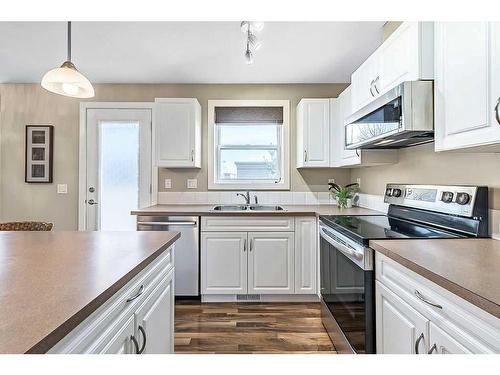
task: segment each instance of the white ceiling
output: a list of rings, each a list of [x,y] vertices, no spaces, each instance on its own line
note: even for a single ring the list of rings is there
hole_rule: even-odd
[[[350,74],[377,48],[381,41],[383,22],[266,22],[263,30],[259,35],[263,47],[256,53],[254,65],[247,65],[244,60],[245,36],[240,30],[238,22],[74,22],[72,26],[73,36],[73,62],[93,83],[317,83],[350,82]],[[39,82],[46,71],[61,64],[66,58],[66,24],[62,22],[0,22],[0,82]]]

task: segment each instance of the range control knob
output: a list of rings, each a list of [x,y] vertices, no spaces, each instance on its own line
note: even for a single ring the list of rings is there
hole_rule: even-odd
[[[401,189],[395,188],[394,188],[392,192],[392,196],[396,197],[400,197],[402,192]]]
[[[391,197],[393,193],[393,189],[391,188],[387,188],[385,194],[385,195],[390,197],[390,195]]]
[[[463,193],[463,192],[461,193],[457,193],[456,202],[457,203],[461,205],[465,205],[469,203],[471,197],[470,196],[468,193]]]
[[[454,192],[445,191],[442,193],[441,200],[445,203],[451,203],[453,199],[454,194],[452,193]]]

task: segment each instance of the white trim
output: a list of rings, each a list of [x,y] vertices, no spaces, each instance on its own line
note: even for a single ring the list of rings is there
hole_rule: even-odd
[[[290,104],[289,100],[208,100],[208,115],[207,119],[208,127],[208,190],[242,190],[247,189],[272,190],[290,190],[290,108]],[[249,106],[278,106],[283,107],[283,122],[282,145],[282,180],[278,183],[260,183],[257,181],[252,181],[241,183],[216,183],[214,180],[214,146],[215,110],[216,106],[238,106],[242,107]]]
[[[201,294],[201,303],[230,302],[246,303],[265,302],[318,302],[320,297],[316,294],[259,294],[260,298],[257,300],[248,299],[250,300],[237,300],[237,295],[235,294],[224,295],[220,294]],[[255,296],[255,294],[248,294],[248,296]]]
[[[85,201],[86,193],[86,189],[87,149],[86,144],[87,134],[86,125],[88,109],[151,109],[151,118],[154,118],[154,102],[80,102],[79,137],[79,163],[78,172],[79,176],[78,199],[78,231],[86,231],[86,206]],[[152,129],[152,144],[151,163],[152,167],[151,184],[151,204],[156,204],[158,192],[158,182],[155,154],[155,138],[154,129]]]

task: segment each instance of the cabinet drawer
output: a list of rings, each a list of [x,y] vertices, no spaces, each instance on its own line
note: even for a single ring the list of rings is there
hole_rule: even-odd
[[[294,231],[294,217],[268,217],[264,216],[256,217],[218,217],[215,216],[211,217],[201,217],[201,231],[234,231],[238,232],[245,231]]]
[[[51,349],[48,353],[94,353],[102,351],[100,338],[105,337],[102,332],[106,332],[107,337],[120,328],[137,307],[150,294],[165,275],[173,269],[173,246],[167,250],[129,282],[112,297],[94,312],[70,333]]]
[[[475,306],[452,293],[376,251],[376,279],[450,335],[455,338],[472,352],[486,353],[495,352],[500,352],[500,319],[499,319]],[[415,295],[417,294],[440,307],[436,307],[424,302]]]

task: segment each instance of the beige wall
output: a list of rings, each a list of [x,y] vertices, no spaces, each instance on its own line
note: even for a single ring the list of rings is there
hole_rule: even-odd
[[[0,220],[46,220],[54,222],[58,230],[77,229],[78,153],[79,101],[46,92],[37,84],[0,84]],[[173,191],[185,190],[186,178],[198,178],[198,191],[206,190],[207,182],[207,141],[206,134],[207,112],[207,99],[290,99],[291,117],[291,188],[295,191],[327,191],[327,178],[334,178],[341,184],[349,182],[349,170],[339,169],[297,171],[295,167],[295,108],[301,97],[337,97],[346,84],[264,85],[174,85],[168,84],[146,85],[125,85],[105,84],[95,86],[96,94],[94,101],[153,101],[155,97],[196,97],[202,105],[203,139],[203,167],[199,170],[160,170],[159,183],[161,191],[164,178],[172,178]],[[24,133],[26,124],[54,124],[54,184],[25,184],[24,179]],[[68,195],[58,195],[56,192],[56,183],[68,183]]]

